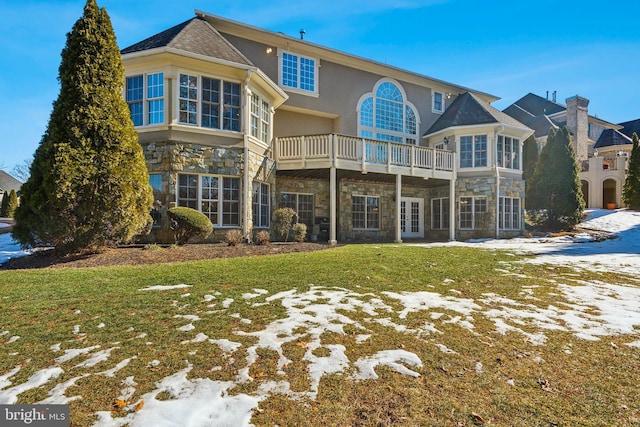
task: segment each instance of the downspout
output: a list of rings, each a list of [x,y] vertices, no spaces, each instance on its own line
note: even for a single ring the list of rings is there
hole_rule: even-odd
[[[249,234],[249,224],[248,211],[249,197],[252,193],[249,187],[249,152],[248,129],[248,125],[250,102],[247,101],[250,93],[248,86],[253,70],[248,68],[247,72],[247,76],[244,82],[244,93],[243,100],[244,104],[243,109],[243,154],[244,159],[243,176],[243,202],[241,206],[242,212],[242,230],[244,238],[247,242],[251,242],[251,237]]]
[[[500,130],[496,131],[494,143],[494,164],[496,176],[496,208],[495,229],[496,239],[500,238],[499,224],[500,194],[500,176],[497,159],[498,151],[497,147],[499,134],[504,131],[505,127],[501,124]]]

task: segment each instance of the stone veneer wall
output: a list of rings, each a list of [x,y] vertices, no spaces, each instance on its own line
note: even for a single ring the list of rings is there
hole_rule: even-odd
[[[167,216],[167,209],[176,206],[178,173],[205,174],[236,176],[242,180],[244,151],[242,147],[220,147],[170,141],[162,141],[142,144],[149,174],[162,174],[162,189],[159,200],[162,217],[161,226],[152,230],[152,234],[144,237],[146,241],[155,241],[165,243],[173,242],[173,236]],[[249,151],[248,162],[250,182],[257,181],[268,183],[271,187],[272,199],[275,185],[275,162],[262,154]],[[245,194],[242,190],[241,199],[247,207],[248,226],[251,230],[252,206],[252,194]],[[216,227],[207,241],[221,241],[229,228]]]
[[[272,205],[274,210],[281,207],[280,202],[282,193],[291,193],[314,194],[314,217],[328,217],[330,212],[330,186],[328,180],[322,180],[294,177],[278,176],[276,180],[276,192],[275,190],[276,203]],[[312,229],[307,232],[311,233]]]
[[[456,195],[456,240],[466,240],[471,238],[496,237],[497,193],[495,190],[496,186],[496,177],[478,177],[476,178],[459,178],[457,182]],[[476,223],[476,229],[472,230],[460,230],[458,223],[459,206],[457,204],[461,197],[472,197],[487,196],[488,210],[487,216],[484,222],[479,228]],[[525,188],[525,183],[523,180],[508,178],[500,178],[500,196],[504,197],[521,198],[521,208],[524,204]],[[513,237],[522,234],[523,229],[518,230],[506,230],[500,232],[500,237]],[[523,212],[520,213],[522,218]]]

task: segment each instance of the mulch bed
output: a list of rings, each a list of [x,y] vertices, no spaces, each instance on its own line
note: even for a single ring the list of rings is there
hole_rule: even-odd
[[[28,256],[11,259],[0,266],[0,270],[79,267],[93,267],[123,265],[136,265],[187,261],[207,259],[267,255],[300,252],[307,252],[326,249],[333,247],[327,244],[313,243],[288,243],[272,243],[268,245],[254,245],[242,244],[235,246],[230,246],[225,243],[199,244],[189,244],[181,246],[143,246],[139,245],[108,248],[98,253],[62,256],[58,255],[51,250],[38,251]]]

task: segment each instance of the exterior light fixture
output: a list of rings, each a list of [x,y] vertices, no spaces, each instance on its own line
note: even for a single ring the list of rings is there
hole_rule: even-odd
[[[273,50],[271,47],[267,47],[266,49],[266,53],[269,54],[271,54]]]
[[[593,150],[593,155],[594,157],[598,157],[598,150],[596,149]]]
[[[446,145],[444,146],[448,146],[449,140],[446,136],[445,136],[443,140],[443,143]]]

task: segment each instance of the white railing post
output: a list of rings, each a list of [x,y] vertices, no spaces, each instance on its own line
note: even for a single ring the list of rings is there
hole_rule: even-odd
[[[300,139],[300,145],[301,143],[300,149],[301,159],[304,161],[306,161],[306,152],[307,154],[306,145],[306,141],[305,136],[301,136]]]
[[[361,163],[362,161],[361,167],[363,172],[366,171],[366,156],[367,158],[366,151],[366,142],[364,138],[362,139],[361,140],[361,158],[362,156]]]
[[[338,139],[337,134],[332,134],[331,141],[330,153],[329,153],[331,161],[331,165],[335,167],[336,163],[337,155],[337,149]]]

